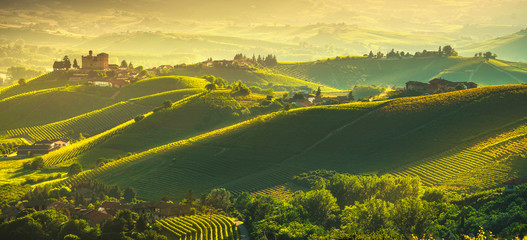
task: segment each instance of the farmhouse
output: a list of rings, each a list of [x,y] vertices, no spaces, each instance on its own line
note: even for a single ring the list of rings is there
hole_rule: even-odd
[[[445,79],[440,78],[436,78],[428,82],[430,83],[426,83],[414,81],[410,81],[406,83],[406,91],[416,91],[426,93],[434,93],[442,91],[444,92],[449,91],[456,88],[460,84],[464,86],[464,88],[470,89],[471,88],[477,88],[477,84],[473,82],[452,82]]]
[[[46,140],[33,143],[35,144],[29,145],[19,146],[18,149],[17,156],[22,157],[27,157],[44,155],[52,151],[58,150],[59,149],[70,144],[70,140],[62,140],[58,139],[60,140]]]
[[[514,192],[519,185],[526,184],[527,182],[527,178],[512,178],[514,179],[510,179],[504,182],[503,181],[503,185],[505,185],[505,192]]]

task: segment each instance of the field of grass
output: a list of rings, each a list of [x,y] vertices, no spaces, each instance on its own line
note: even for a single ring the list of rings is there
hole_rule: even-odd
[[[170,239],[216,240],[238,240],[239,238],[238,230],[234,222],[225,216],[216,214],[212,215],[196,215],[181,217],[170,218],[156,221],[163,227],[163,232],[168,236],[173,237]]]
[[[437,77],[441,77],[451,81],[473,81],[482,86],[506,84],[515,84],[526,82],[527,72],[524,72],[527,68],[521,67],[513,69],[505,66],[498,66],[492,62],[502,62],[498,60],[492,60],[488,62],[481,58],[443,57],[412,58],[396,59],[373,59],[358,57],[352,57],[329,60],[325,59],[313,62],[293,63],[283,63],[271,69],[273,72],[290,76],[300,79],[321,84],[340,89],[349,89],[355,85],[405,86],[405,82],[412,81],[425,82]]]
[[[391,174],[398,176],[419,176],[425,185],[441,186],[450,189],[463,190],[486,189],[496,187],[506,180],[520,176],[525,176],[527,158],[524,157],[527,153],[527,126],[523,120],[518,126],[512,129],[498,132],[481,138],[473,144],[463,146],[459,146],[450,150],[398,169],[392,171]]]
[[[213,75],[217,77],[222,77],[230,83],[240,80],[248,86],[257,86],[263,88],[268,88],[272,87],[276,89],[280,89],[280,87],[294,87],[307,86],[313,89],[321,87],[322,91],[335,91],[336,89],[327,85],[314,83],[309,81],[301,80],[291,76],[273,73],[258,69],[252,70],[243,70],[231,68],[224,68],[217,67],[213,68],[205,68],[182,70],[176,70],[177,75],[200,77],[204,75]]]
[[[25,93],[4,99],[0,101],[0,127],[3,130],[47,124],[67,119],[111,105],[111,100],[75,91],[75,87],[62,87]]]
[[[95,178],[107,183],[134,187],[143,199],[159,199],[163,193],[174,199],[181,198],[190,188],[201,194],[215,187],[225,187],[236,192],[243,191],[258,192],[267,188],[287,183],[291,177],[307,170],[322,169],[336,170],[353,174],[383,172],[433,156],[469,142],[488,129],[496,129],[526,117],[527,107],[523,104],[527,99],[527,85],[512,85],[480,88],[436,95],[397,99],[385,102],[355,103],[333,106],[305,108],[271,114],[185,140],[172,143],[126,157],[90,171],[85,172],[60,184],[67,184]],[[471,164],[470,159],[479,158],[488,161],[485,154],[464,151],[452,162],[461,161],[458,165]],[[436,176],[430,171],[431,177]]]
[[[10,138],[19,136],[28,137],[36,141],[65,138],[70,139],[77,139],[82,133],[84,137],[94,136],[98,134],[129,120],[132,119],[138,115],[147,113],[153,108],[161,105],[163,101],[167,100],[176,101],[188,96],[205,91],[201,89],[184,89],[160,93],[130,100],[125,102],[121,102],[108,107],[90,112],[65,120],[44,125],[13,129],[0,131],[0,135],[6,138]]]
[[[91,151],[83,155],[76,159],[85,167],[93,167],[99,158],[116,159],[126,155],[129,153],[146,151],[151,148],[191,137],[247,119],[253,114],[246,108],[263,99],[256,96],[239,98],[235,99],[230,96],[228,91],[213,91],[215,92],[198,94],[184,99],[173,104],[171,108],[162,110],[140,121],[118,135],[101,144]]]
[[[157,77],[148,79],[144,79],[124,87],[120,89],[120,93],[116,96],[118,100],[126,100],[168,91],[181,89],[188,88],[202,88],[210,82],[200,78],[184,77],[178,77],[170,76],[168,77]]]

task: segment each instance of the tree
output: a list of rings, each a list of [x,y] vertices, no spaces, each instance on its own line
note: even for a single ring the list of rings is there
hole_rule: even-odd
[[[80,68],[78,64],[76,59],[74,59],[73,66],[73,68],[79,69]]]
[[[45,165],[44,161],[42,157],[37,157],[37,158],[33,160],[31,164],[31,168],[34,170],[42,169]]]
[[[134,120],[136,122],[138,122],[145,118],[145,116],[143,115],[139,115],[135,117]]]
[[[373,51],[372,53],[371,49],[368,55],[368,58],[373,58],[374,56]]]
[[[319,86],[316,92],[315,98],[315,102],[316,100],[317,102],[321,100],[322,96],[321,93],[321,89]]]
[[[354,101],[353,91],[350,91],[347,96],[350,101]]]
[[[18,84],[22,86],[26,85],[27,82],[26,81],[24,78],[20,78],[18,81]]]
[[[210,92],[217,89],[217,88],[216,84],[212,83],[210,83],[206,85],[205,88],[206,90]]]
[[[68,173],[69,176],[73,176],[79,174],[81,171],[82,173],[82,168],[80,164],[78,163],[74,163],[70,165]]]
[[[128,65],[129,70],[130,69],[134,69],[134,66],[131,61]]]
[[[166,108],[168,108],[172,106],[172,101],[170,100],[165,100],[163,103],[163,107]]]
[[[126,61],[124,60],[122,60],[120,67],[123,68],[128,68],[128,65]]]
[[[455,90],[462,90],[466,89],[466,88],[465,84],[461,83],[458,83],[455,88]]]
[[[225,189],[224,188],[221,188],[217,189],[213,189],[205,198],[204,204],[205,202],[205,204],[213,207],[219,209],[226,211],[232,206],[231,197],[231,193]]]
[[[135,199],[137,194],[135,190],[136,189],[130,188],[132,187],[127,187],[124,192],[123,195],[123,199],[124,197],[125,202],[133,202]]]
[[[66,54],[66,56],[64,56],[63,61],[63,67],[67,70],[69,70],[71,67],[71,63],[69,58]]]
[[[328,226],[336,220],[336,215],[339,210],[339,206],[337,205],[337,201],[330,191],[325,189],[318,190],[310,191],[304,194],[299,194],[294,197],[293,202],[295,204],[303,207],[303,209],[307,211],[308,217],[313,223],[324,226]]]

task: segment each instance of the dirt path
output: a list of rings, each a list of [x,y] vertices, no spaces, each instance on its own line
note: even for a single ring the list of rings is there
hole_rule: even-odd
[[[240,239],[243,240],[250,240],[249,232],[248,231],[244,225],[237,221],[235,221],[235,223],[239,230],[240,234]]]
[[[485,63],[483,62],[481,62],[471,73],[469,77],[469,80],[467,81],[472,82],[472,79],[476,72],[479,71],[480,67]]]
[[[502,72],[506,74],[511,78],[517,81],[519,85],[520,84],[524,82],[518,78],[510,73],[499,68],[490,63],[489,64],[490,66],[496,70],[500,72]]]
[[[349,122],[334,130],[310,146],[305,149],[301,152],[293,155],[283,161],[282,164],[286,164],[293,160],[294,159],[302,155],[303,155],[311,150],[316,147],[330,138],[335,134],[352,125],[353,125],[359,121],[371,115],[376,112],[378,108],[373,110],[372,110],[365,114]]]
[[[114,99],[120,94],[121,90],[119,90],[113,94],[110,98],[110,99]]]

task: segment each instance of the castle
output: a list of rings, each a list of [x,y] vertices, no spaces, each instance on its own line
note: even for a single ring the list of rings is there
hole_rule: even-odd
[[[104,70],[109,68],[109,62],[108,64],[109,55],[105,53],[101,53],[96,56],[93,56],[93,51],[90,50],[88,56],[82,56],[82,69],[89,70]]]

